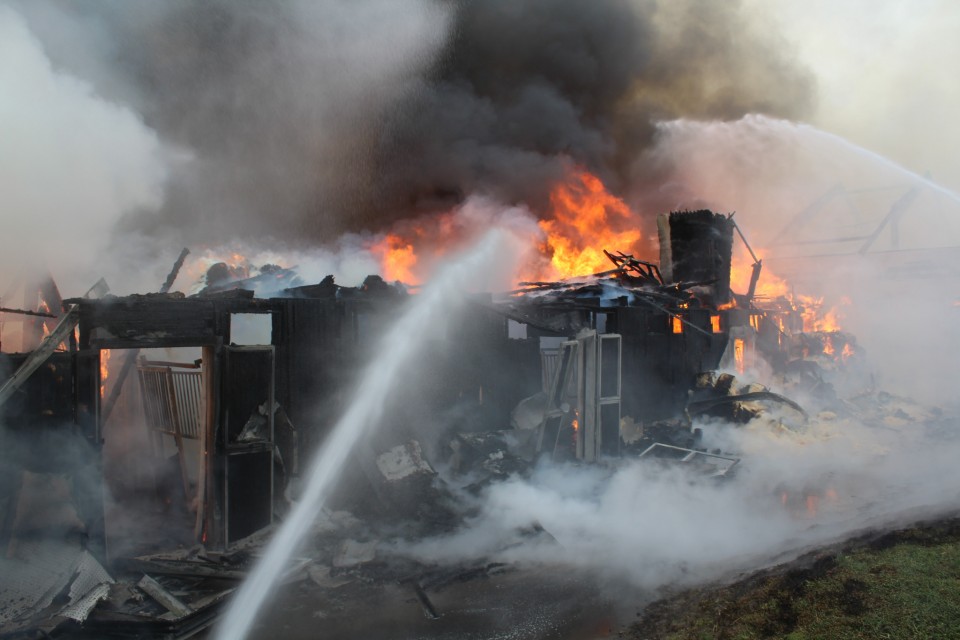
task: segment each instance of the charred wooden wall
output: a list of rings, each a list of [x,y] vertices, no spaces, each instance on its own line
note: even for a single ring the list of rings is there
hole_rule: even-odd
[[[608,331],[622,335],[622,415],[631,417],[635,420],[653,421],[676,416],[686,404],[688,391],[693,388],[697,373],[717,368],[726,345],[727,334],[711,332],[710,312],[706,310],[686,310],[683,315],[684,319],[702,332],[684,324],[682,333],[673,333],[672,317],[664,312],[644,307],[623,307],[617,309],[608,323]]]
[[[97,415],[99,407],[99,358],[96,352],[55,352],[17,391],[0,409],[0,548],[6,543],[16,518],[18,496],[22,484],[29,473],[64,478],[71,491],[57,512],[62,515],[65,509],[76,509],[76,515],[83,524],[83,535],[90,550],[102,556],[105,549],[101,449]],[[4,383],[27,358],[29,354],[0,354],[0,384]]]

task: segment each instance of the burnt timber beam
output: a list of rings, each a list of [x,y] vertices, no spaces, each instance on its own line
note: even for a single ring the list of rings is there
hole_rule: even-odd
[[[886,226],[890,223],[892,234],[894,248],[898,248],[899,243],[898,222],[907,209],[919,195],[920,191],[919,187],[912,187],[899,198],[891,207],[888,213],[879,225],[867,239],[858,251],[858,255],[865,255],[870,249]]]
[[[213,298],[184,298],[169,294],[130,295],[122,298],[109,297],[99,300],[74,299],[80,306],[80,348],[109,349],[129,349],[216,345],[221,338],[228,336],[229,315],[236,313],[271,313],[281,306],[277,300],[248,298],[217,299]]]
[[[842,184],[838,183],[830,188],[791,219],[772,239],[769,243],[770,247],[785,244],[794,244],[793,240],[787,240],[790,236],[817,217],[823,208],[832,200],[848,192]]]
[[[148,575],[145,575],[136,586],[149,595],[171,613],[180,618],[193,613],[193,609],[181,601],[175,596],[165,589],[155,580]]]
[[[9,313],[32,316],[48,318],[58,318],[56,314],[35,311],[19,309],[0,307],[0,313]]]
[[[106,423],[112,413],[113,409],[121,394],[125,380],[135,365],[139,350],[131,350],[126,355],[121,369],[118,376],[114,382],[111,393],[102,411],[102,423]],[[160,289],[161,294],[168,293],[174,282],[189,252],[189,248],[183,248],[172,268]]]
[[[65,341],[73,331],[79,320],[78,306],[72,305],[63,316],[53,330],[30,355],[13,375],[0,389],[0,405],[4,404],[41,365],[45,362],[61,343]]]

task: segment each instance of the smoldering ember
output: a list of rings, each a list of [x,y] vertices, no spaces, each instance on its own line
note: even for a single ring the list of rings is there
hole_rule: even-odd
[[[14,176],[0,207],[28,218],[0,252],[0,638],[354,638],[591,639],[647,635],[631,625],[650,604],[685,588],[728,583],[851,538],[959,515],[960,433],[955,395],[960,299],[960,196],[940,182],[802,121],[815,113],[811,74],[741,8],[699,3],[478,2],[236,3],[101,6],[0,1],[0,52],[16,52],[23,69],[0,70],[26,96],[10,115],[29,131],[14,162],[0,148],[0,170]],[[85,124],[76,128],[32,105],[61,104]],[[48,179],[17,177],[37,157]],[[64,151],[47,149],[46,131],[56,131]]]

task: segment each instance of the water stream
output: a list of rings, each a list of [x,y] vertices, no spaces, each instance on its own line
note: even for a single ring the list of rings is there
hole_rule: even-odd
[[[246,638],[260,610],[274,589],[279,577],[283,574],[291,557],[300,546],[338,478],[355,444],[379,423],[385,409],[384,402],[391,389],[431,334],[427,329],[456,312],[466,286],[481,284],[487,275],[503,270],[513,259],[508,232],[495,230],[490,232],[471,250],[439,271],[412,301],[384,338],[376,359],[365,369],[349,406],[316,456],[306,478],[305,488],[298,502],[266,548],[261,558],[232,599],[224,618],[214,631],[216,640],[238,640]]]
[[[956,204],[960,204],[960,194],[938,184],[931,179],[907,169],[893,160],[873,151],[860,146],[836,134],[831,133],[806,124],[797,125],[800,130],[809,132],[814,135],[839,145],[854,153],[870,160],[882,166],[896,171],[902,174],[915,184],[919,184],[949,198]]]

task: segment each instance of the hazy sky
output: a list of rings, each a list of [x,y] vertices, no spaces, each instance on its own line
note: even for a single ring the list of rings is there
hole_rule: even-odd
[[[957,77],[957,65],[960,61],[960,3],[949,0],[889,0],[880,2],[865,0],[744,0],[746,5],[781,34],[788,46],[795,47],[799,59],[813,71],[817,84],[816,110],[811,122],[897,161],[916,172],[930,171],[933,179],[956,190],[960,188],[960,125],[960,82]]]

